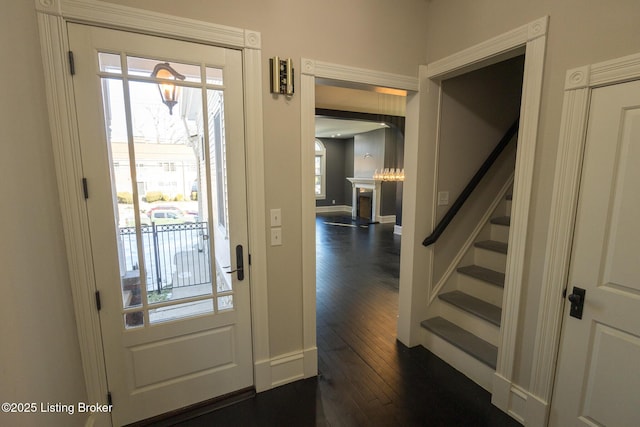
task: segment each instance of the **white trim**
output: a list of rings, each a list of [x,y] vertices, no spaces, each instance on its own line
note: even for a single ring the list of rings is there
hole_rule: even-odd
[[[505,286],[496,375],[496,381],[500,378],[512,380],[517,341],[516,336],[519,323],[521,290],[524,273],[525,249],[527,236],[540,106],[548,20],[546,16],[428,65],[421,70],[421,92],[424,97],[421,101],[425,109],[421,112],[420,139],[425,151],[420,155],[421,169],[434,169],[437,165],[437,160],[441,82],[445,79],[486,66],[521,53],[525,53],[525,60],[514,187],[511,228],[505,278]],[[403,272],[410,270],[413,274],[410,280],[417,281],[425,277],[427,289],[432,287],[432,269],[426,271],[401,264],[400,309],[399,338],[408,340],[408,345],[413,344],[417,335],[415,331],[420,328],[420,322],[416,317],[421,314],[425,316],[425,302],[415,298],[419,291],[412,291],[413,296],[403,296]],[[431,188],[421,188],[420,197],[430,197],[428,207],[418,201],[416,205],[422,221],[431,224],[432,230],[435,222],[436,192]],[[433,248],[427,248],[425,252],[418,251],[414,242],[410,249],[428,267],[433,263]],[[417,187],[409,181],[410,186],[405,186],[404,200],[418,197]],[[416,214],[406,217],[408,209],[403,209],[403,224],[418,229],[414,222]],[[508,411],[508,403],[493,399],[493,403],[504,411]],[[409,312],[411,319],[404,318],[403,310]],[[413,149],[405,143],[405,149],[412,153]],[[406,172],[411,180],[410,163]],[[408,308],[402,304],[410,304]],[[416,285],[412,283],[405,287]]]
[[[561,295],[568,277],[579,189],[591,91],[598,86],[616,84],[635,79],[640,79],[640,53],[613,60],[568,70],[566,74],[564,99],[553,192],[541,293],[531,376],[530,392],[535,396],[538,402],[531,411],[536,415],[541,425],[546,425],[549,413],[561,330],[564,301]]]
[[[419,87],[418,81],[415,77],[395,74],[325,62],[302,58],[301,63],[302,74],[316,77],[320,79],[327,79],[339,82],[354,83],[358,83],[367,86],[373,86],[398,89],[408,91],[417,91]]]
[[[527,34],[525,63],[518,138],[518,148],[516,156],[516,167],[514,179],[511,221],[508,245],[509,251],[506,264],[505,281],[501,327],[496,374],[511,380],[513,375],[520,315],[521,293],[524,276],[525,251],[528,232],[531,194],[533,183],[533,177],[541,100],[546,42],[546,24],[541,26],[541,19],[528,25],[529,30]],[[535,31],[536,28],[544,29],[544,32]],[[493,402],[499,407],[499,403]]]
[[[316,79],[328,79],[345,83],[355,83],[371,86],[387,87],[409,91],[418,91],[418,79],[414,77],[381,72],[329,63],[301,57],[300,97],[301,109],[301,141],[310,141],[315,139],[315,87]],[[315,153],[314,147],[310,144],[302,144],[301,151],[301,170],[302,188],[301,192],[302,216],[301,224],[302,230],[303,329],[304,350],[313,349],[316,345],[316,252],[315,229],[315,198],[313,189],[314,167],[313,161]]]
[[[544,17],[466,49],[442,59],[428,64],[427,69],[427,78],[435,79],[449,78],[505,60],[523,53],[518,47],[522,47],[528,42],[546,35],[548,21],[548,17]]]
[[[314,164],[315,148],[312,144],[302,143],[301,152],[301,177],[302,181],[301,198],[302,208],[301,213],[302,259],[303,333],[303,342],[304,350],[316,348],[316,295],[315,218],[315,194],[314,187],[315,169]],[[315,77],[303,73],[300,78],[301,126],[301,141],[310,141],[315,139]],[[317,364],[315,372],[306,372],[305,377],[317,375]]]
[[[394,234],[397,235],[402,235],[402,226],[400,225],[395,225],[394,228]]]
[[[72,21],[146,33],[189,41],[242,49],[244,62],[245,118],[247,152],[250,243],[252,256],[251,276],[254,373],[256,389],[264,389],[272,384],[264,384],[263,362],[270,359],[269,346],[266,255],[263,140],[262,123],[262,83],[260,33],[203,22],[91,0],[35,0],[39,29],[53,147],[71,280],[71,285],[87,393],[90,401],[105,402],[107,386],[99,320],[95,307],[94,282],[87,220],[80,182],[82,177],[73,90],[67,62],[68,43],[65,23]],[[92,417],[86,422],[97,425],[110,425],[109,415],[102,417]]]
[[[396,221],[396,215],[388,215],[382,216],[381,214],[378,218],[378,222],[382,224],[389,223],[395,223]]]

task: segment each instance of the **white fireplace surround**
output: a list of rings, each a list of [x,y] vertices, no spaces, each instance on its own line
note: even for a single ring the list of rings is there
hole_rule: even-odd
[[[352,219],[357,219],[357,206],[359,189],[364,189],[372,191],[372,203],[371,222],[380,222],[380,196],[381,182],[370,178],[348,177],[347,180],[351,182],[352,186]]]

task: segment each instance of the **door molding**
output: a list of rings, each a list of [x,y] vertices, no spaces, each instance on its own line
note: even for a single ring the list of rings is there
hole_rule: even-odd
[[[316,212],[314,186],[314,163],[315,149],[312,143],[315,138],[315,90],[316,80],[327,80],[337,85],[358,88],[384,87],[413,92],[418,90],[418,79],[414,77],[371,70],[309,59],[301,58],[300,98],[301,106],[301,137],[302,217],[302,269],[303,291],[303,334],[304,376],[309,377],[317,374],[316,315],[316,259],[315,216]],[[405,147],[409,142],[405,135]],[[417,121],[419,117],[415,116],[412,120]],[[407,121],[411,120],[408,113]]]
[[[541,293],[531,376],[530,393],[536,398],[537,403],[530,413],[530,426],[543,426],[547,425],[551,403],[565,300],[561,296],[568,279],[581,176],[591,92],[594,88],[640,79],[640,53],[616,59],[567,70],[565,81],[562,117],[561,121],[552,199]]]
[[[436,225],[436,194],[441,96],[441,87],[443,80],[457,76],[524,54],[525,59],[516,163],[509,242],[509,253],[506,266],[505,283],[497,365],[491,389],[493,404],[521,422],[524,416],[522,411],[528,399],[527,393],[513,383],[521,298],[530,207],[542,90],[542,84],[548,24],[548,15],[420,68],[421,100],[423,110],[420,131],[421,149],[409,154],[410,158],[419,158],[423,166],[419,171],[418,182],[434,183],[422,186],[421,197],[426,197],[427,201],[416,201],[419,212],[407,219],[414,221],[418,217],[427,224],[420,225],[412,223],[412,228],[426,230],[425,236]],[[413,248],[415,256],[424,267],[410,266],[412,277],[404,290],[412,296],[401,296],[401,300],[411,305],[409,313],[404,319],[401,309],[399,335],[404,342],[412,346],[420,342],[420,316],[424,316],[433,285],[432,268],[434,256],[433,248],[417,250]],[[401,294],[405,283],[401,271]],[[415,190],[408,197],[417,197]],[[413,168],[409,165],[405,165],[407,171]],[[403,217],[403,228],[407,223]]]
[[[107,385],[99,318],[95,305],[95,286],[88,221],[82,188],[82,168],[75,110],[73,82],[69,70],[67,51],[69,46],[66,28],[67,21],[174,38],[186,41],[240,49],[243,55],[245,99],[245,135],[247,150],[247,182],[249,242],[252,256],[251,275],[251,307],[253,342],[254,383],[257,390],[262,391],[272,387],[270,366],[268,317],[265,218],[261,48],[261,36],[259,32],[229,27],[91,0],[35,0],[43,63],[47,104],[66,245],[71,287],[88,401],[106,403]],[[110,415],[92,414],[86,421],[86,425],[110,425]]]

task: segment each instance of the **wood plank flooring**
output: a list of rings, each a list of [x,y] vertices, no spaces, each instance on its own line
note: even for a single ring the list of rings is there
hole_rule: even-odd
[[[396,341],[400,236],[393,236],[393,224],[351,223],[348,218],[319,216],[317,222],[317,337],[319,356],[319,377],[300,381],[261,393],[250,399],[178,424],[182,426],[482,426],[500,427],[521,425],[491,405],[489,394],[422,347],[408,348]]]

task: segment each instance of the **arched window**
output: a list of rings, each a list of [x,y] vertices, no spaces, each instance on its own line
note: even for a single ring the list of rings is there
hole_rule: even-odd
[[[323,143],[319,140],[315,138],[315,195],[316,199],[325,199],[326,195],[326,149]]]

